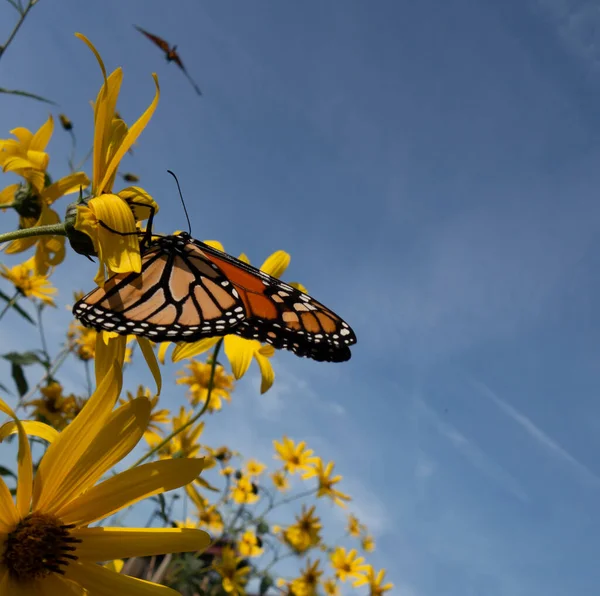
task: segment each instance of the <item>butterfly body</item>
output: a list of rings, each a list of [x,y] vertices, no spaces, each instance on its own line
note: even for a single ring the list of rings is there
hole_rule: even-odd
[[[342,362],[350,358],[349,346],[356,343],[356,338],[349,326],[329,309],[306,294],[246,263],[197,240],[185,233],[158,237],[142,245],[142,272],[112,275],[102,287],[94,289],[74,305],[73,312],[84,325],[125,335],[130,334],[139,335],[155,341],[193,342],[203,338],[231,334],[272,344],[276,348],[288,349],[299,355],[322,361]]]
[[[177,51],[177,45],[171,46],[167,41],[160,37],[151,33],[136,25],[134,25],[135,28],[164,52],[167,62],[175,62],[195,89],[198,95],[202,95],[202,93],[198,86],[193,80],[187,71]]]

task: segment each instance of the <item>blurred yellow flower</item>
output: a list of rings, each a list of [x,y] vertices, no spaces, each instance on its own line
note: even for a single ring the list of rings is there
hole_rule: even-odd
[[[0,275],[12,283],[20,294],[26,297],[38,299],[45,304],[55,306],[54,300],[52,296],[57,293],[57,289],[53,287],[49,280],[47,275],[43,275],[36,273],[34,256],[24,263],[8,268],[0,263]]]
[[[212,365],[208,363],[192,360],[185,367],[190,374],[186,376],[185,371],[178,371],[179,377],[176,381],[177,384],[185,384],[189,386],[189,396],[191,404],[195,406],[200,403],[204,404],[208,396],[208,389],[211,375]],[[213,379],[212,388],[208,410],[210,412],[221,410],[222,406],[222,399],[229,401],[231,400],[230,391],[234,388],[233,377],[225,373],[223,366],[216,365]]]
[[[242,557],[237,557],[233,549],[229,547],[225,547],[222,552],[220,561],[213,562],[213,569],[218,572],[222,579],[222,587],[225,592],[234,596],[245,596],[245,586],[248,581],[247,575],[250,573],[250,567],[243,563]]]
[[[236,503],[243,504],[251,504],[256,502],[259,500],[258,489],[256,485],[246,476],[242,475],[234,484],[231,488],[231,497]]]
[[[295,516],[296,523],[288,527],[284,532],[284,540],[298,553],[303,553],[319,544],[321,540],[320,532],[322,528],[321,520],[315,513],[316,508],[314,505],[307,510],[304,504],[300,516]]]
[[[359,537],[361,533],[363,527],[362,525],[356,516],[350,513],[348,516],[348,521],[347,530],[350,536],[355,537]]]
[[[114,573],[96,562],[133,557],[204,550],[210,545],[210,536],[201,530],[96,527],[91,525],[147,497],[180,487],[194,480],[204,468],[203,459],[182,459],[149,463],[100,480],[135,447],[142,436],[149,418],[150,404],[143,397],[113,411],[122,383],[120,370],[113,365],[77,417],[61,433],[40,422],[20,422],[10,408],[0,399],[0,410],[13,419],[0,428],[0,440],[17,431],[18,436],[18,480],[15,502],[4,481],[0,481],[0,593],[5,594],[44,596],[51,594],[99,593],[128,594],[148,591],[148,582]],[[27,434],[45,439],[49,444],[34,474],[30,447]]]
[[[261,555],[263,551],[262,544],[262,540],[252,531],[248,529],[242,536],[238,544],[238,549],[241,556],[256,557]]]
[[[315,465],[302,475],[302,479],[308,479],[317,476],[319,485],[317,495],[319,497],[328,497],[341,507],[345,507],[344,501],[351,501],[350,496],[332,487],[343,479],[341,475],[333,476],[334,462],[329,462],[326,467],[319,457]]]
[[[76,34],[93,52],[101,69],[104,81],[94,104],[94,125],[92,191],[91,199],[78,202],[75,206],[76,215],[74,229],[87,235],[93,244],[93,253],[98,256],[99,268],[95,280],[97,284],[102,285],[107,274],[141,271],[141,260],[136,221],[148,218],[152,209],[156,212],[159,208],[152,198],[141,188],[131,187],[114,194],[112,190],[120,161],[135,142],[150,120],[157,106],[160,95],[157,76],[153,74],[156,90],[154,99],[142,116],[129,128],[116,114],[116,107],[122,80],[122,68],[118,68],[108,76],[102,59],[90,41],[81,34]],[[135,207],[130,204],[139,203]]]
[[[211,505],[198,511],[198,521],[200,526],[216,533],[221,533],[224,527],[222,517],[215,505]]]
[[[247,461],[245,468],[246,474],[250,477],[255,477],[261,475],[267,467],[266,465],[254,459],[251,459]]]
[[[331,555],[330,558],[332,568],[336,571],[336,576],[340,581],[345,582],[349,579],[359,580],[364,577],[365,572],[369,569],[369,565],[364,564],[364,558],[358,556],[357,551],[354,549],[347,552],[345,548],[341,547],[337,547]]]
[[[367,534],[362,537],[361,543],[362,547],[365,552],[373,552],[375,549],[375,542],[373,536]]]
[[[46,386],[40,388],[41,398],[31,400],[23,404],[26,407],[33,408],[31,415],[35,420],[46,423],[58,430],[64,429],[75,417],[80,412],[83,402],[73,395],[64,396],[61,384],[57,382],[51,382]]]
[[[385,570],[383,569],[376,573],[374,569],[371,565],[368,565],[366,574],[358,578],[353,584],[353,586],[357,587],[368,584],[370,589],[369,596],[380,596],[384,594],[384,592],[391,590],[394,586],[394,584],[390,582],[383,584],[385,574]]]
[[[176,435],[158,451],[159,458],[182,457],[193,457],[198,454],[201,446],[198,440],[204,429],[204,422],[199,423],[188,426]],[[186,412],[182,405],[178,414],[171,417],[171,426],[173,431],[185,426],[195,413],[191,410]],[[145,438],[152,448],[163,440],[159,436],[154,435]]]
[[[317,558],[312,564],[309,558],[305,567],[301,572],[301,576],[293,580],[291,585],[293,593],[297,596],[317,596],[320,579],[324,572],[319,568],[320,562]]]
[[[340,590],[335,578],[327,578],[322,582],[324,592],[326,596],[340,596]]]
[[[225,476],[229,476],[233,474],[235,470],[234,469],[232,466],[225,466],[219,473]]]
[[[284,470],[278,470],[273,472],[270,476],[274,485],[279,491],[284,492],[290,488],[288,479],[286,475]]]
[[[276,457],[284,462],[284,467],[289,473],[293,474],[297,472],[308,471],[311,469],[311,465],[316,462],[318,458],[312,456],[314,450],[306,449],[306,443],[303,441],[296,445],[293,440],[288,438],[287,436],[283,436],[281,444],[274,440],[273,443],[276,453]]]

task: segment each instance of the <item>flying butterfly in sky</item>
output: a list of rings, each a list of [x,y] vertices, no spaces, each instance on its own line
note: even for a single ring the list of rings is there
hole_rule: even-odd
[[[142,28],[134,24],[135,28],[150,40],[162,50],[165,52],[165,56],[168,62],[174,61],[182,71],[194,88],[198,95],[202,95],[201,91],[198,86],[191,77],[184,66],[180,57],[176,50],[178,46],[174,45],[171,47],[167,41],[155,35],[148,32]]]
[[[347,323],[321,303],[293,287],[230,255],[192,238],[188,233],[155,237],[151,232],[152,213],[141,244],[142,268],[140,273],[119,273],[109,278],[102,288],[96,287],[73,306],[73,314],[86,326],[118,333],[139,335],[154,341],[193,342],[203,338],[233,334],[271,344],[276,348],[290,350],[296,354],[319,361],[342,362],[351,359],[350,346],[356,343],[356,336]]]

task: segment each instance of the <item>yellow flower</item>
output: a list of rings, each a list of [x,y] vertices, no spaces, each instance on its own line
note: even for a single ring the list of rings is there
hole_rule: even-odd
[[[41,275],[35,272],[35,261],[33,257],[23,263],[10,268],[0,264],[0,275],[11,282],[22,296],[35,298],[48,305],[55,306],[54,301],[52,296],[57,293],[57,289],[53,287],[46,274]]]
[[[314,505],[308,509],[303,504],[301,515],[295,517],[296,523],[288,527],[284,532],[284,540],[298,553],[302,553],[318,545],[321,540],[320,533],[322,526],[319,517],[315,515],[315,511],[316,507]]]
[[[75,204],[76,217],[74,229],[87,235],[93,244],[93,252],[99,258],[99,269],[94,281],[102,286],[106,274],[136,272],[141,271],[141,260],[136,222],[148,218],[152,208],[156,212],[158,207],[152,198],[141,188],[131,187],[114,194],[112,190],[120,161],[135,142],[150,120],[156,108],[159,97],[158,78],[153,74],[156,90],[154,100],[138,120],[129,129],[116,114],[116,105],[122,81],[122,71],[120,67],[108,76],[101,57],[89,40],[80,34],[75,34],[85,42],[95,55],[103,75],[104,81],[94,105],[94,122],[92,198]],[[87,251],[76,247],[70,235],[73,246],[81,253]],[[138,203],[135,208],[131,202]]]
[[[292,581],[292,586],[293,593],[298,596],[316,596],[320,578],[323,574],[323,571],[319,569],[320,561],[317,559],[312,565],[309,558],[306,563],[306,567],[301,572],[301,576]]]
[[[317,495],[319,497],[327,496],[340,506],[345,507],[344,501],[350,501],[351,497],[332,487],[342,479],[342,475],[332,476],[333,472],[334,462],[329,462],[325,468],[322,460],[318,458],[315,466],[303,474],[302,479],[308,479],[317,476],[319,484]]]
[[[276,451],[276,457],[283,461],[285,470],[292,474],[303,471],[309,471],[312,464],[316,462],[318,458],[312,456],[313,451],[306,448],[306,443],[303,441],[296,445],[293,440],[289,439],[287,436],[283,436],[281,443],[273,440],[273,444]]]
[[[249,477],[253,477],[258,476],[262,474],[266,468],[266,465],[254,459],[250,459],[246,464],[245,469],[246,467],[246,473]]]
[[[184,371],[179,371],[178,374],[183,375],[176,380],[177,384],[185,384],[189,385],[190,391],[190,401],[194,406],[200,403],[205,403],[208,396],[208,389],[210,381],[212,366],[211,364],[193,360],[185,366],[190,374],[186,376]],[[220,365],[216,365],[213,380],[208,409],[211,412],[221,410],[222,406],[222,399],[229,401],[231,400],[230,392],[233,388],[233,377],[226,374],[224,368]]]
[[[11,171],[23,177],[27,183],[10,185],[0,192],[0,207],[13,207],[19,215],[19,227],[23,229],[60,223],[60,217],[50,206],[61,196],[77,192],[89,185],[89,178],[82,172],[71,174],[53,183],[46,171],[50,159],[44,150],[51,137],[53,130],[53,120],[51,115],[47,121],[35,134],[22,127],[11,131],[18,139],[0,140],[0,163],[5,171]],[[22,252],[36,245],[35,264],[37,273],[45,275],[50,267],[58,265],[64,260],[65,254],[64,237],[60,235],[23,238],[11,241],[5,251],[8,255]]]
[[[359,580],[364,577],[365,572],[368,570],[369,566],[364,564],[364,558],[357,555],[357,551],[354,549],[348,552],[342,547],[337,547],[331,555],[330,559],[332,568],[336,571],[336,576],[339,580],[344,582],[348,579],[352,579]]]
[[[227,335],[224,339],[224,349],[230,363],[234,377],[238,380],[245,374],[254,358],[258,364],[261,374],[261,394],[269,390],[273,384],[275,376],[270,360],[276,350],[270,344],[262,345],[257,341],[242,338],[236,335]],[[209,338],[191,343],[180,343],[173,352],[172,361],[177,362],[183,359],[191,358],[210,349],[218,342],[220,338]],[[283,274],[290,262],[290,255],[283,251],[276,251],[265,260],[259,269],[272,276],[278,278]],[[224,251],[223,245],[216,241],[205,241],[211,246],[219,250]],[[250,263],[246,255],[242,254],[239,258],[246,263]],[[296,283],[289,284],[304,291],[304,287]],[[162,352],[163,356],[168,346],[163,344]]]
[[[348,521],[347,530],[350,536],[355,537],[359,537],[361,533],[363,527],[362,525],[356,516],[352,514],[348,514]]]
[[[31,415],[35,420],[49,424],[57,430],[61,430],[67,426],[81,410],[82,402],[75,395],[64,396],[62,386],[57,382],[51,382],[46,386],[40,388],[41,398],[32,400],[23,404],[24,406],[33,408]]]
[[[243,564],[243,559],[236,556],[234,550],[228,546],[222,549],[221,559],[217,562],[213,562],[213,567],[219,574],[222,578],[222,585],[225,592],[234,596],[244,596],[246,592],[244,588],[248,580],[247,576],[250,572],[250,568],[247,564]]]
[[[225,476],[229,476],[233,474],[235,470],[234,469],[232,466],[225,466],[219,473]]]
[[[158,451],[159,458],[172,457],[194,457],[199,451],[201,446],[198,440],[204,429],[204,421],[188,426],[176,435]],[[174,431],[184,426],[193,417],[194,413],[192,410],[186,412],[183,406],[182,406],[178,415],[173,415],[171,419],[171,426]],[[161,442],[160,437],[147,437],[147,441],[151,447]]]
[[[248,529],[243,535],[238,545],[238,548],[240,555],[250,557],[256,557],[261,555],[263,551],[262,544],[262,540],[252,531]]]
[[[150,403],[143,397],[113,411],[122,383],[120,371],[114,364],[75,420],[61,433],[39,422],[20,422],[6,404],[0,400],[0,409],[14,420],[0,428],[0,439],[16,431],[19,439],[18,458],[18,485],[14,502],[4,480],[0,483],[0,593],[33,596],[90,593],[132,594],[148,590],[148,582],[114,573],[96,562],[133,557],[204,550],[210,543],[210,536],[201,530],[96,527],[91,525],[147,497],[180,487],[196,478],[204,467],[203,459],[181,459],[149,463],[109,477],[108,471],[127,455],[142,437],[150,415]],[[45,439],[50,444],[40,461],[34,476],[31,454],[27,434]],[[96,483],[106,475],[107,479]]]
[[[161,425],[167,423],[169,419],[169,409],[157,409],[159,397],[157,394],[152,395],[150,389],[140,385],[135,395],[128,391],[126,393],[126,399],[121,398],[119,403],[124,404],[137,398],[145,397],[149,400],[151,407],[151,416],[146,430],[144,433],[144,439],[149,443],[153,441],[157,443],[162,440],[162,429]]]
[[[340,596],[340,590],[335,578],[329,578],[324,580],[322,585],[326,596]]]
[[[373,552],[375,549],[375,542],[373,536],[367,534],[367,535],[363,536],[361,543],[362,547],[365,552]]]
[[[289,490],[289,482],[286,475],[284,470],[278,470],[273,472],[270,476],[274,485],[279,491],[284,492]]]
[[[356,580],[353,584],[353,586],[357,587],[368,584],[370,589],[369,596],[380,596],[394,587],[394,584],[390,582],[386,584],[383,584],[385,574],[385,570],[383,569],[376,573],[374,569],[371,565],[367,565],[367,573]]]
[[[231,497],[236,503],[243,504],[251,504],[256,502],[259,498],[257,486],[246,476],[241,476],[231,488]]]
[[[211,505],[203,509],[198,511],[198,521],[200,526],[217,533],[222,532],[224,526],[221,514],[220,514],[215,505]]]

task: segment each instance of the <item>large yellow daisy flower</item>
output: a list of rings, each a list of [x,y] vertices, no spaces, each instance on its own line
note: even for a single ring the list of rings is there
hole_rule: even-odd
[[[15,596],[82,596],[86,594],[126,594],[134,596],[164,596],[178,594],[174,590],[116,573],[98,564],[102,561],[175,552],[202,551],[210,544],[210,536],[201,530],[180,528],[118,528],[89,526],[144,498],[177,488],[194,480],[205,466],[202,459],[163,460],[133,468],[97,483],[111,468],[129,453],[141,438],[148,424],[151,408],[148,398],[138,398],[112,411],[121,387],[120,367],[112,366],[102,383],[73,422],[61,433],[39,422],[20,422],[10,408],[0,399],[0,410],[14,419],[0,428],[0,439],[16,431],[19,437],[18,482],[15,501],[4,481],[0,482],[0,593]],[[42,438],[50,443],[34,475],[27,434]]]

